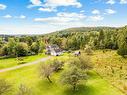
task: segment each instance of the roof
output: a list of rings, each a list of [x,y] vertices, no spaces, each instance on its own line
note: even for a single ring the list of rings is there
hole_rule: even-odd
[[[51,45],[46,46],[46,48],[59,48],[59,46],[55,44]]]
[[[55,52],[62,52],[62,50],[60,49],[54,49]]]

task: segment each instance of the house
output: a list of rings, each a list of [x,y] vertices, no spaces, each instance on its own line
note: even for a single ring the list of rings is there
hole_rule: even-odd
[[[62,54],[62,50],[58,47],[60,46],[53,44],[55,45],[50,45],[46,46],[46,54],[53,55],[54,56],[58,56]]]

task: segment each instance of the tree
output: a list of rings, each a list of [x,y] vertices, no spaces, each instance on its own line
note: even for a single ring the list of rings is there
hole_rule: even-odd
[[[30,50],[36,54],[41,53],[42,53],[44,48],[45,48],[45,45],[41,38],[40,38],[35,42],[33,42],[30,48]]]
[[[68,48],[67,44],[67,40],[68,39],[64,38],[63,37],[62,41],[61,45],[62,43],[61,47],[62,49],[67,50]]]
[[[81,69],[86,70],[92,69],[93,67],[93,65],[89,56],[82,54],[79,56],[78,57],[80,61],[80,65]]]
[[[1,48],[0,53],[0,55],[5,56],[9,55],[8,54],[8,47],[9,46],[5,45]]]
[[[18,89],[19,89],[16,95],[31,95],[32,94],[30,89],[25,86],[26,85],[21,84]]]
[[[51,79],[50,78],[51,74],[53,73],[53,69],[50,64],[42,64],[40,67],[40,75],[43,77],[47,78],[50,83],[52,83]]]
[[[100,49],[104,49],[104,41],[105,35],[103,29],[99,30],[98,40],[97,44],[97,48]]]
[[[17,44],[16,49],[16,54],[18,57],[22,56],[26,56],[28,54],[29,48],[28,50],[28,45],[26,43],[22,42],[21,42]]]
[[[98,40],[101,41],[102,40],[103,41],[105,36],[104,33],[104,31],[102,30],[100,30]]]
[[[86,45],[85,52],[86,53],[88,54],[86,55],[91,55],[93,52],[90,46]]]
[[[8,82],[3,79],[0,79],[0,95],[2,95],[9,92],[10,90],[11,92],[11,86]]]
[[[62,39],[59,37],[52,36],[50,39],[50,43],[53,44],[57,44],[60,48],[62,45]]]
[[[57,72],[62,69],[62,68],[64,64],[64,62],[57,60],[59,59],[55,59],[53,60],[52,60],[50,64],[52,65],[50,66],[54,69],[52,70]]]
[[[86,80],[87,78],[87,74],[85,73],[80,69],[79,69],[75,66],[72,67],[67,69],[61,74],[61,78],[60,79],[63,84],[68,84],[72,86],[74,91],[76,90],[76,86],[80,83],[81,80]]]
[[[2,47],[4,43],[3,44],[3,40],[1,36],[0,39],[0,49]]]
[[[30,49],[32,49],[30,50],[36,54],[40,53],[39,52],[39,44],[37,42],[33,42]]]
[[[125,57],[126,54],[127,56],[127,28],[126,27],[124,28],[119,31],[118,40],[118,46],[119,48],[118,47],[117,53],[122,56]]]
[[[33,42],[32,37],[28,36],[26,36],[25,39],[25,43],[26,43],[30,46],[31,46]]]
[[[123,57],[125,57],[126,54],[127,56],[127,44],[125,44],[123,43],[119,48],[117,51],[117,53]]]
[[[8,50],[8,55],[12,57],[14,57],[16,54],[16,48],[17,42],[13,39],[15,38],[9,38],[9,40],[7,44]]]

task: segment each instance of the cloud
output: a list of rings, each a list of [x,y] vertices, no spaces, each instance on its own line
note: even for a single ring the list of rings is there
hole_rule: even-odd
[[[19,18],[21,19],[25,19],[27,17],[24,15],[20,15]]]
[[[47,12],[54,12],[52,11],[56,12],[57,10],[52,7],[51,8],[47,7],[49,8],[41,8],[37,9],[40,11]]]
[[[115,10],[109,9],[104,10],[106,11],[106,14],[115,14],[117,12]]]
[[[117,2],[114,0],[109,0],[105,3],[113,5],[114,4]]]
[[[43,6],[41,0],[30,0],[31,4],[26,7],[29,8],[40,6]]]
[[[35,18],[34,21],[39,22],[47,23],[54,24],[67,24],[75,22],[82,22],[80,21],[85,20],[83,19],[87,17],[83,14],[81,13],[73,13],[59,12],[61,13],[57,13],[57,15],[53,17],[41,18]]]
[[[105,18],[104,17],[100,15],[95,15],[97,16],[90,16],[89,19],[91,21],[101,21]]]
[[[8,14],[4,16],[3,17],[3,18],[7,18],[8,19],[12,18],[12,16]]]
[[[25,19],[27,17],[25,15],[21,15],[12,17],[10,14],[6,14],[8,15],[3,16],[3,18],[10,19],[10,18],[19,19]]]
[[[80,13],[84,13],[86,11],[82,10],[81,9]]]
[[[64,7],[69,6],[73,6],[77,8],[83,7],[82,6],[82,4],[76,0],[44,0],[44,2],[41,2],[41,0],[30,0],[32,4],[27,6],[29,8],[35,7],[38,6],[42,7],[37,10],[41,11],[45,11],[50,12],[58,10],[57,9],[57,7],[64,6]]]
[[[3,4],[0,4],[0,10],[2,10],[6,9],[7,6]]]
[[[46,0],[45,6],[52,6],[56,7],[63,6],[74,6],[78,8],[82,7],[82,4],[76,0]]]
[[[100,14],[100,11],[96,9],[95,8],[92,12],[92,14]]]
[[[127,0],[120,0],[120,4],[127,4]]]
[[[42,2],[39,0],[30,0],[30,2],[34,5],[40,5]]]

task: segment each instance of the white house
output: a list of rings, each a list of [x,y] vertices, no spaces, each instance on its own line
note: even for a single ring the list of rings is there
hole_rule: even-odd
[[[54,45],[56,44],[52,45],[46,46],[46,52],[47,50],[46,54],[49,54],[54,56],[58,56],[62,54],[62,50],[57,46],[59,45]]]

